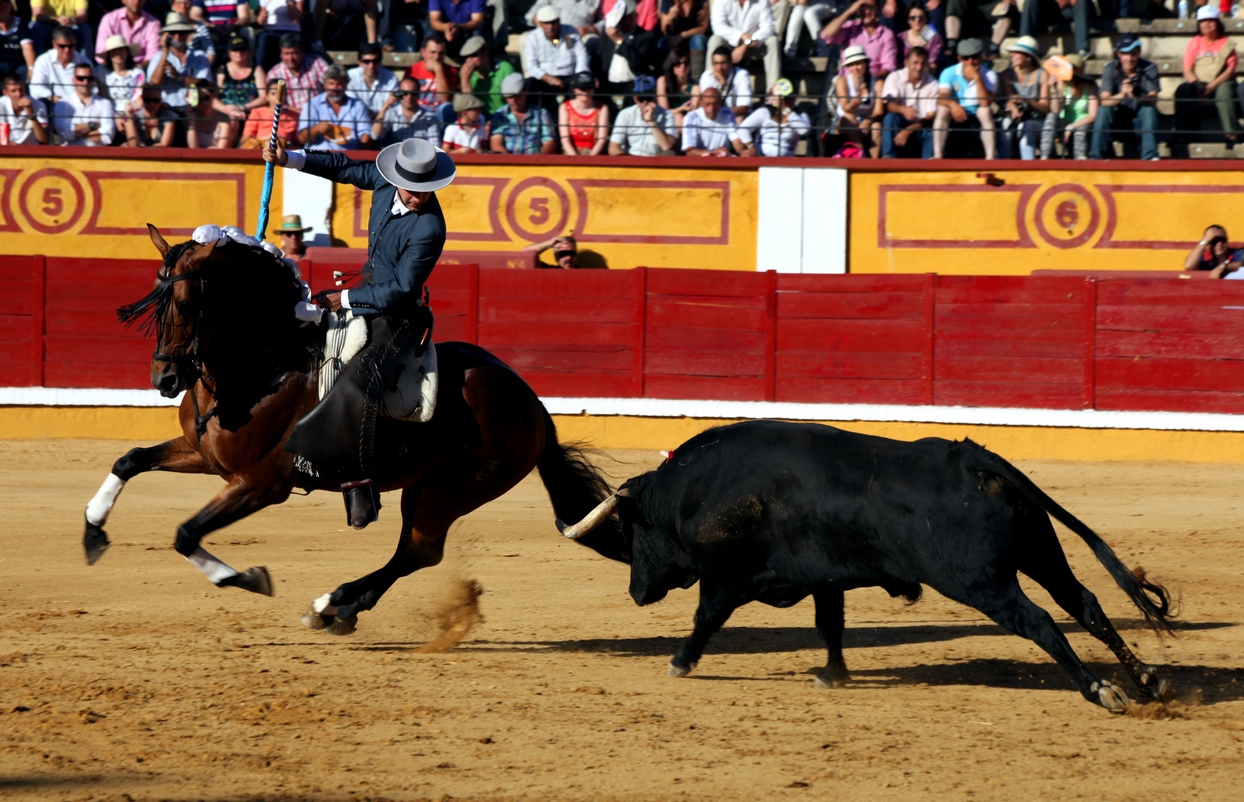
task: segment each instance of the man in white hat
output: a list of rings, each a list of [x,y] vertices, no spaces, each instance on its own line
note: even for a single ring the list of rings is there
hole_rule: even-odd
[[[524,64],[527,77],[536,81],[535,93],[546,106],[551,102],[555,105],[556,94],[569,93],[570,82],[574,75],[590,69],[588,53],[576,28],[562,23],[559,10],[555,6],[547,5],[540,8],[535,15],[538,29],[529,33],[524,42]]]
[[[393,370],[396,357],[410,339],[419,337],[431,322],[422,300],[423,287],[444,248],[447,225],[434,192],[453,182],[456,171],[452,158],[423,139],[413,138],[385,147],[373,161],[354,161],[341,152],[286,152],[279,142],[274,150],[269,143],[262,152],[265,161],[373,192],[369,221],[368,261],[362,268],[358,287],[327,294],[325,299],[332,310],[347,309],[371,322],[369,346],[348,364],[334,388],[313,413],[295,427],[286,448],[311,462],[321,476],[338,475],[345,495],[350,526],[360,529],[375,519],[380,501],[361,455],[371,451],[362,417],[369,399],[363,364],[383,374]],[[357,435],[344,444],[340,433],[347,428]]]

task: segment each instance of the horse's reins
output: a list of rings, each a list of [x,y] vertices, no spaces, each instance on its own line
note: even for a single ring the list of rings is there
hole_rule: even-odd
[[[153,361],[161,361],[176,365],[187,364],[194,371],[194,381],[203,381],[203,362],[199,352],[200,346],[200,335],[205,304],[206,282],[201,269],[174,276],[157,273],[157,280],[166,284],[172,284],[184,280],[195,279],[199,280],[200,296],[199,308],[194,327],[194,333],[191,350],[185,354],[164,354],[159,351],[159,338],[157,342],[157,348],[152,354]],[[196,436],[201,441],[209,421],[218,413],[215,405],[205,415],[201,414],[196,394],[192,385],[188,390],[194,407]],[[214,397],[214,390],[204,382],[205,387]]]

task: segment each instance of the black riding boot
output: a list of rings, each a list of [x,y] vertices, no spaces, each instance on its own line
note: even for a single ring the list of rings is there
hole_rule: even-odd
[[[348,525],[357,530],[361,530],[378,518],[378,512],[381,506],[379,495],[372,480],[367,479],[358,481],[343,483],[341,487],[345,501]]]

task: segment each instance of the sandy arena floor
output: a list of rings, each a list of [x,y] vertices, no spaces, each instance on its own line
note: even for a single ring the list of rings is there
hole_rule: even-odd
[[[127,443],[87,441],[0,442],[0,798],[75,800],[760,799],[1239,800],[1244,772],[1244,598],[1244,535],[1240,519],[1244,466],[1028,462],[1019,467],[1106,538],[1130,566],[1142,565],[1183,597],[1178,639],[1157,639],[1077,538],[1059,529],[1073,567],[1144,660],[1166,666],[1180,693],[1167,718],[1112,715],[1080,698],[1063,672],[1038,648],[932,592],[912,608],[874,588],[847,594],[847,660],[856,682],[843,690],[817,690],[807,672],[826,658],[812,626],[811,601],[785,611],[750,605],[711,643],[696,675],[668,678],[665,664],[689,629],[697,592],[674,592],[666,602],[640,610],[627,597],[627,570],[557,536],[544,490],[535,476],[456,526],[444,564],[401,581],[349,638],[304,630],[297,620],[312,599],[383,564],[395,543],[396,496],[367,532],[347,531],[339,497],[324,494],[294,499],[210,537],[208,547],[237,567],[267,564],[278,585],[277,599],[212,587],[170,548],[175,527],[213,494],[218,479],[151,474],[130,482],[108,524],[114,546],[98,566],[85,567],[80,546],[83,507]],[[455,650],[420,653],[437,632],[436,613],[464,579],[481,583],[484,621]],[[1080,630],[1037,588],[1032,597],[1056,615],[1090,668],[1135,692],[1106,648]],[[610,470],[628,476],[656,463],[656,454],[624,452]]]

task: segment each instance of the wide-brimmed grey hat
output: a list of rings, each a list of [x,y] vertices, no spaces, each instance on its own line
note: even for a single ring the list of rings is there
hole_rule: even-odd
[[[465,58],[473,55],[486,48],[486,42],[483,36],[472,36],[465,41],[459,52],[461,57]]]
[[[439,190],[453,182],[456,174],[456,166],[450,156],[423,138],[411,138],[384,148],[377,156],[376,165],[382,176],[392,185],[412,192],[427,192]]]

